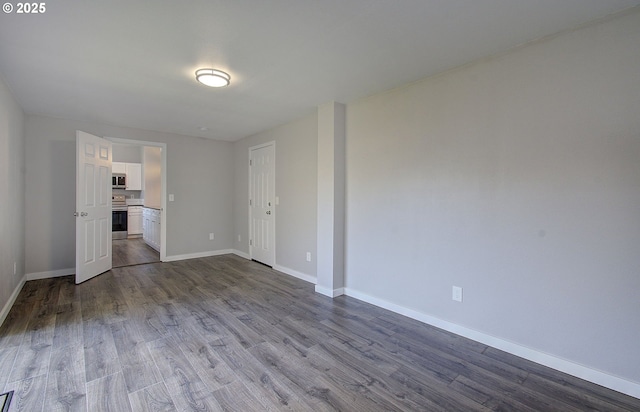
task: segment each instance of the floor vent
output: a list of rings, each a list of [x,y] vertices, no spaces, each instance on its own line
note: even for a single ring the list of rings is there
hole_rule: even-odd
[[[0,412],[9,412],[9,408],[13,395],[14,390],[6,393],[0,394]]]

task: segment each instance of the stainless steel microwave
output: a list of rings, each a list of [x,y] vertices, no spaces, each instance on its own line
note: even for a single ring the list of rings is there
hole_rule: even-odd
[[[117,173],[113,173],[112,176],[112,188],[115,189],[126,189],[126,176],[125,174]]]

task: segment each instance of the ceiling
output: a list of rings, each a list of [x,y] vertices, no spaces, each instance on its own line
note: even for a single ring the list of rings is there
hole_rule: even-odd
[[[318,105],[331,101],[348,102],[411,82],[576,26],[640,4],[638,0],[206,0],[107,1],[61,0],[47,2],[44,14],[0,13],[0,73],[26,113],[233,141],[314,112]],[[196,84],[194,72],[199,67],[215,67],[231,74],[231,85],[220,90]]]

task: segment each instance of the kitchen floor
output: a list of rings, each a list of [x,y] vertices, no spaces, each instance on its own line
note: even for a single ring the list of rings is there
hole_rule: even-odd
[[[160,256],[158,252],[146,244],[142,238],[129,239],[113,240],[112,247],[112,259],[114,268],[119,267],[158,262],[160,261]]]

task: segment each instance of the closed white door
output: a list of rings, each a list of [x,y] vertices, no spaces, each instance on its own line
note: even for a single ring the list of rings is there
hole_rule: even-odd
[[[275,165],[275,148],[273,144],[250,148],[250,192],[249,196],[250,206],[250,258],[272,267],[275,262]]]
[[[111,198],[111,179],[112,145],[110,141],[81,131],[77,131],[76,142],[76,249],[76,283],[81,283],[112,268],[112,238],[111,229],[112,221]]]

